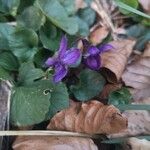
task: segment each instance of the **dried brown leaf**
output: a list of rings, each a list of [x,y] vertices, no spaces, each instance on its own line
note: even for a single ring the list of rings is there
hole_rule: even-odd
[[[122,76],[122,79],[126,85],[133,88],[134,89],[130,89],[131,92],[133,96],[134,100],[139,100],[145,98],[150,97],[150,44],[148,44],[142,57],[136,61],[133,62],[129,65],[127,67],[125,71]]]
[[[138,0],[142,7],[146,13],[150,14],[150,0]]]
[[[121,40],[119,41],[114,41],[110,43],[115,49],[104,53],[102,55],[102,70],[104,74],[109,82],[115,83],[119,81],[125,68],[127,61],[129,57],[132,52],[133,47],[135,43],[135,41],[131,40]]]
[[[131,136],[135,136],[141,134],[150,134],[150,113],[148,111],[142,110],[132,110],[128,111],[125,111],[123,114],[127,117],[128,121],[128,129],[123,132],[118,133],[120,134],[114,134],[110,136],[112,137],[118,137]]]
[[[88,138],[70,137],[55,137],[33,136],[28,136],[24,137],[17,137],[16,141],[13,144],[13,149],[16,150],[98,150],[97,146],[96,146],[92,140]]]
[[[98,27],[94,30],[92,31],[89,37],[89,40],[93,43],[91,44],[96,45],[100,43],[106,38],[109,33],[109,32],[108,28],[104,26],[105,27],[100,26]]]
[[[78,9],[87,7],[87,5],[85,1],[83,0],[75,0],[75,7],[77,11]]]
[[[146,46],[145,50],[144,51],[143,57],[150,57],[150,41]]]
[[[128,110],[123,113],[123,115],[127,117],[128,121],[128,126],[127,130],[124,131],[119,133],[120,134],[115,134],[111,135],[111,137],[115,137],[130,136],[134,136],[142,134],[142,135],[145,134],[150,134],[150,112],[145,110]],[[139,102],[141,103],[150,104],[150,98],[146,98],[148,99],[144,99]]]
[[[64,110],[63,110],[55,115],[51,120],[47,128],[47,129],[54,130],[65,130],[69,131],[82,132],[92,134],[97,134],[95,133],[103,134],[107,134],[119,132],[127,127],[127,122],[126,118],[122,117],[118,109],[111,105],[104,105],[100,102],[96,101],[89,101],[91,102],[83,103],[78,103],[78,104]]]

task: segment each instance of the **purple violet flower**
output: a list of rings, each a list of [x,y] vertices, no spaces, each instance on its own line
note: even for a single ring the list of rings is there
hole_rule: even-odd
[[[72,48],[67,50],[67,40],[66,36],[63,36],[61,40],[59,49],[54,56],[47,59],[45,63],[47,67],[53,67],[55,71],[53,78],[54,82],[56,83],[60,81],[66,76],[68,71],[68,67],[70,67],[75,64],[79,61],[81,57],[81,53],[79,49],[75,48]]]
[[[98,47],[95,46],[90,44],[86,39],[84,39],[82,40],[85,51],[84,55],[83,56],[84,60],[83,60],[85,65],[89,68],[93,70],[99,70],[101,66],[101,59],[100,54],[102,53],[110,50],[113,49],[113,46],[109,44],[105,44]]]

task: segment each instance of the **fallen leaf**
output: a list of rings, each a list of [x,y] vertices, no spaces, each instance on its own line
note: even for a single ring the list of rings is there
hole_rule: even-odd
[[[55,137],[33,136],[28,136],[24,137],[17,137],[17,138],[13,144],[13,150],[98,150],[97,146],[94,143],[90,138],[72,137]]]
[[[5,130],[6,124],[8,128],[7,116],[9,119],[9,106],[10,102],[11,88],[12,86],[9,81],[4,81],[0,80],[0,131],[1,131]],[[3,138],[4,137],[0,136],[0,150],[3,142]]]
[[[87,5],[85,1],[83,0],[75,0],[75,6],[76,10],[81,9],[87,7]]]
[[[108,99],[109,94],[112,92],[121,88],[121,84],[106,84],[103,89],[103,90],[100,94],[99,98],[102,99]]]
[[[145,139],[140,139],[133,137],[131,138],[129,138],[127,144],[130,145],[131,149],[134,150],[150,150],[150,141],[149,141]]]
[[[111,135],[111,137],[119,137],[134,136],[141,134],[150,134],[150,113],[148,111],[144,110],[128,110],[130,111],[125,111],[123,114],[127,117],[128,121],[128,129],[123,132],[119,132],[121,133]]]
[[[107,27],[103,26],[99,26],[93,30],[90,34],[89,39],[93,45],[96,45],[100,43],[106,38],[109,33],[109,31]]]
[[[150,0],[138,0],[142,7],[146,13],[150,14]]]
[[[134,136],[142,134],[142,135],[146,134],[150,134],[150,112],[145,110],[128,110],[123,113],[123,116],[127,117],[128,121],[128,128],[122,132],[115,134],[110,135],[110,137],[119,137]],[[140,105],[142,103],[146,104],[150,104],[150,98],[146,98],[148,99],[144,99],[140,101]],[[137,104],[139,104],[138,102]]]
[[[130,89],[131,94],[132,93],[134,100],[139,100],[145,98],[150,97],[150,64],[150,43],[149,43],[146,48],[142,57],[139,59],[135,61],[128,65],[125,71],[122,76],[122,80],[123,80],[126,86],[132,87],[132,89]]]
[[[150,57],[150,42],[148,42],[144,51],[143,56],[144,57]]]
[[[126,118],[122,117],[122,116],[117,108],[116,108],[112,105],[105,105],[100,102],[94,100],[89,102],[83,103],[78,103],[75,105],[71,107],[61,111],[54,116],[47,127],[47,129],[54,130],[62,130],[80,132],[92,134],[107,134],[119,132],[127,127],[127,122]]]
[[[114,48],[114,49],[104,53],[101,55],[102,61],[102,67],[101,69],[104,74],[109,82],[116,83],[120,80],[121,77],[127,63],[127,61],[129,57],[132,52],[133,47],[135,43],[135,41],[133,40],[121,40],[119,41],[113,41],[110,43]]]

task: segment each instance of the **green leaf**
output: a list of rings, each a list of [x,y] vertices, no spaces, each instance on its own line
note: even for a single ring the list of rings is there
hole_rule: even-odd
[[[7,71],[2,67],[0,65],[0,80],[11,80],[12,79],[8,71]]]
[[[39,34],[40,32],[40,39],[44,47],[45,48],[50,49],[52,51],[57,51],[59,47],[59,44],[63,34],[61,30],[57,28],[55,28],[57,27],[51,24],[51,23],[47,21],[45,25],[41,28]]]
[[[18,11],[20,14],[23,10],[24,12],[24,9],[28,7],[33,5],[35,1],[36,0],[20,0],[20,4],[18,8]]]
[[[132,98],[132,96],[127,88],[124,87],[120,89],[112,92],[109,94],[109,97],[108,104],[118,105],[121,104],[129,104]]]
[[[78,12],[78,16],[86,22],[89,26],[93,25],[94,21],[95,21],[96,15],[95,11],[89,7],[83,9],[80,9]]]
[[[90,31],[89,32],[89,27],[87,23],[83,20],[78,17],[76,17],[79,27],[79,29],[78,34],[82,36],[88,36]]]
[[[126,32],[127,30],[127,35],[131,37],[133,37],[137,39],[137,41],[134,49],[136,49],[142,51],[145,47],[146,43],[150,40],[150,32],[149,28],[146,27],[140,24],[136,24],[138,25],[134,25],[128,28],[127,28]]]
[[[52,79],[48,80],[42,80],[35,83],[34,86],[38,86],[39,85],[46,91],[51,93],[50,102],[49,110],[46,116],[46,120],[52,118],[58,111],[62,111],[61,110],[66,108],[69,107],[69,97],[67,89],[64,83],[61,82],[56,84],[57,83],[53,83]]]
[[[18,24],[24,27],[30,28],[36,31],[40,29],[40,27],[44,24],[45,20],[45,17],[41,11],[41,10],[33,6],[29,6],[31,7],[27,7],[21,14],[18,18],[17,20]]]
[[[38,37],[36,33],[32,29],[22,28],[18,28],[16,29],[12,26],[5,23],[0,23],[0,49],[5,50],[11,50],[14,55],[22,62],[32,60],[38,49],[37,50],[38,42]]]
[[[130,6],[125,4],[122,2],[118,0],[115,0],[116,3],[119,7],[124,9],[128,11],[136,14],[140,16],[142,16],[146,18],[149,18],[150,20],[150,15],[148,15],[131,7]]]
[[[9,46],[14,55],[22,62],[26,62],[27,61],[32,60],[38,49],[37,50],[38,42],[38,36],[32,29],[22,28],[18,28],[20,29],[16,29],[16,31],[12,34],[10,39],[9,42]]]
[[[0,13],[0,22],[8,22],[7,18],[5,17],[7,16],[3,16],[5,15]]]
[[[94,97],[99,94],[102,90],[104,86],[106,81],[105,80],[103,76],[99,73],[98,72],[87,69],[85,70],[83,70],[80,74],[80,78],[79,76],[80,82],[78,85],[71,86],[71,90],[74,95],[78,100],[82,101],[86,101]]]
[[[0,11],[4,13],[10,13],[11,15],[16,16],[18,7],[20,3],[20,0],[0,0]]]
[[[7,70],[12,71],[17,71],[19,67],[19,63],[16,57],[10,52],[5,52],[5,51],[1,53],[0,54],[0,66],[1,66]]]
[[[51,95],[50,93],[46,94],[44,94],[44,90],[39,86],[35,86],[37,87],[17,87],[13,89],[11,103],[11,123],[17,126],[22,126],[33,125],[41,122],[45,120],[45,117],[49,109],[50,103],[49,99]]]
[[[58,0],[63,7],[64,7],[67,12],[68,15],[74,15],[76,11],[75,6],[75,1],[71,0]]]
[[[11,27],[13,26],[6,24],[8,23],[0,23],[0,51],[1,49],[4,50],[8,50],[9,48],[9,42],[10,36],[14,31],[14,27]]]
[[[44,74],[42,70],[34,67],[33,63],[27,62],[29,63],[23,63],[19,69],[19,75],[18,79],[19,85],[30,85],[37,79],[42,78],[40,77],[44,76]]]
[[[77,33],[78,29],[78,25],[75,18],[73,17],[68,16],[68,15],[65,9],[58,1],[59,0],[52,1],[54,0],[37,0],[35,5],[39,8],[40,8],[43,13],[44,13],[46,17],[47,15],[48,20],[49,20],[54,24],[60,28],[65,31],[69,34],[73,35]]]
[[[50,54],[49,50],[47,50],[39,49],[39,50],[34,57],[34,62],[37,68],[43,68],[43,65],[45,64],[45,60],[49,57],[47,56],[50,56]]]

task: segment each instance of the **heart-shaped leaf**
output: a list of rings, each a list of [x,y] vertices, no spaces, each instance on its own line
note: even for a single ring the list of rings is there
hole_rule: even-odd
[[[129,104],[131,100],[132,96],[127,88],[124,87],[120,89],[112,92],[109,94],[109,99],[108,103],[111,104],[115,105],[124,104]]]
[[[12,124],[14,124],[18,126],[32,125],[38,123],[39,123],[52,117],[56,112],[61,110],[69,106],[69,99],[67,89],[63,83],[55,84],[50,80],[42,80],[36,82],[29,87],[30,86],[18,87],[14,88],[14,91],[12,96],[11,113],[11,120]]]
[[[99,94],[102,90],[104,86],[106,81],[105,80],[103,76],[99,73],[98,72],[87,69],[85,70],[83,70],[80,74],[80,78],[79,76],[80,81],[78,85],[71,86],[71,90],[74,95],[78,100],[82,101],[86,101],[90,99]]]
[[[35,80],[41,78],[43,75],[44,77],[44,74],[42,70],[38,68],[35,68],[33,64],[29,62],[30,63],[23,63],[19,69],[19,75],[18,79],[19,85],[31,85],[34,81]]]
[[[54,24],[63,30],[72,35],[76,34],[78,30],[78,25],[75,18],[74,17],[70,17],[67,13],[67,12],[64,7],[60,4],[58,0],[52,1],[54,0],[37,0],[35,4],[38,8],[40,8],[43,13],[44,13],[46,17],[47,15],[48,20],[49,20]]]
[[[11,108],[11,123],[18,126],[22,126],[31,125],[42,122],[44,120],[45,120],[46,113],[47,113],[49,109],[50,103],[49,99],[51,95],[50,93],[46,94],[46,96],[43,92],[45,91],[39,86],[35,86],[37,87],[18,87],[14,88],[12,93]]]
[[[62,37],[62,31],[54,26],[51,22],[47,21],[43,27],[42,25],[42,29],[41,27],[39,34],[40,32],[40,39],[44,47],[51,50],[51,51],[55,51],[58,50],[60,41]]]
[[[31,7],[27,7],[21,14],[18,18],[17,22],[20,23],[18,24],[24,27],[30,28],[36,31],[40,29],[40,27],[44,24],[45,20],[45,16],[43,14],[40,9],[39,9],[34,6],[29,6]]]
[[[11,36],[9,40],[9,46],[11,50],[14,54],[21,62],[25,62],[31,60],[32,60],[38,49],[37,50],[38,41],[38,37],[36,33],[36,31],[35,33],[32,29],[24,28],[18,28],[20,29],[16,29]]]
[[[10,52],[2,52],[0,55],[0,66],[1,66],[6,69],[10,71],[17,71],[19,67],[19,63],[16,57]]]
[[[17,10],[20,3],[20,0],[0,0],[0,12],[8,13],[9,15],[9,13],[14,16],[17,14]]]

